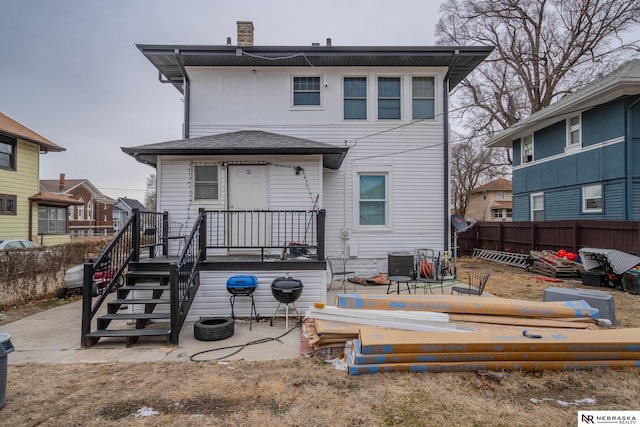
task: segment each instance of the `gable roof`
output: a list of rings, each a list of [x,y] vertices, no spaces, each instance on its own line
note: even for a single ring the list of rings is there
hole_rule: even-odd
[[[107,203],[112,204],[116,201],[105,195],[87,179],[66,179],[65,177],[63,184],[63,188],[60,188],[60,180],[56,179],[40,180],[40,189],[53,194],[69,194],[70,191],[80,186],[84,186],[88,188],[90,192],[94,195],[95,199],[103,203]]]
[[[485,191],[512,191],[512,181],[503,178],[499,178],[485,184],[475,188],[470,192],[471,194],[475,193],[479,193]]]
[[[49,140],[2,113],[0,113],[0,134],[3,134],[13,138],[19,139],[39,145],[41,150],[46,152],[50,151],[57,152],[65,151],[66,149],[57,145]]]
[[[37,202],[41,204],[59,206],[80,205],[84,203],[67,195],[50,193],[46,191],[40,191],[40,192],[30,197],[29,196],[29,200]]]
[[[330,169],[339,169],[348,151],[348,147],[341,147],[318,141],[261,131],[238,131],[234,132],[144,145],[133,147],[121,147],[122,151],[132,156],[139,162],[156,166],[158,155],[180,155],[184,156],[203,155],[323,155],[323,166]]]
[[[117,208],[117,204],[121,203],[125,204],[128,208],[133,209],[138,209],[142,211],[146,211],[146,207],[140,202],[138,200],[124,197],[118,199],[114,208]]]
[[[451,89],[459,83],[495,49],[489,46],[411,46],[407,47],[357,46],[346,47],[328,46],[255,46],[211,45],[159,45],[137,44],[138,49],[158,70],[164,82],[171,83],[182,93],[185,67],[200,66],[241,67],[364,67],[449,67],[449,84]]]
[[[640,94],[640,59],[629,61],[603,78],[599,79],[564,97],[558,101],[533,114],[495,135],[486,142],[484,146],[493,147],[512,147],[512,141],[536,130],[548,126],[561,120],[563,115],[579,112],[611,101],[624,96]]]

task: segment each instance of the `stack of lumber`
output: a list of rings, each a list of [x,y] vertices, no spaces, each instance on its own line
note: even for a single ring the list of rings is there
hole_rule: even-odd
[[[596,328],[598,311],[584,301],[564,301],[542,302],[516,300],[494,297],[459,296],[455,295],[382,295],[340,294],[336,297],[336,306],[311,306],[305,316],[311,320],[305,331],[310,343],[314,349],[345,349],[350,374],[355,374],[393,370],[418,370],[435,371],[439,369],[464,369],[439,365],[426,368],[420,364],[428,362],[470,362],[463,366],[467,370],[482,369],[527,369],[528,365],[516,364],[490,365],[487,361],[529,362],[534,360],[555,361],[553,357],[540,353],[533,359],[523,350],[515,350],[496,356],[487,349],[477,353],[476,349],[463,346],[467,339],[474,343],[482,333],[491,338],[486,342],[496,342],[496,337],[519,336],[525,329],[530,334],[545,336],[552,333],[555,338]],[[459,352],[445,355],[427,355],[410,353],[398,355],[398,351],[377,353],[362,351],[363,331],[378,331],[376,336],[383,338],[396,337],[402,331],[412,332],[423,338],[422,345],[426,348],[437,342],[436,347],[458,348]],[[529,364],[530,369],[559,369],[559,365]],[[573,361],[574,354],[557,355],[557,359],[564,361]],[[594,356],[616,360],[612,355],[600,354]],[[526,343],[543,342],[539,339],[527,338]],[[471,362],[483,361],[482,367]],[[386,365],[397,362],[401,364],[390,366]],[[468,338],[458,338],[461,334]]]
[[[537,274],[544,276],[556,278],[581,278],[581,273],[585,271],[582,264],[559,257],[552,252],[548,251],[536,252],[531,250],[531,256],[533,259],[532,271]]]
[[[640,367],[640,328],[623,329],[552,332],[539,334],[486,331],[463,334],[450,334],[435,332],[398,331],[364,326],[360,328],[359,338],[346,348],[348,374],[355,375],[392,371],[415,372],[448,372],[490,370],[524,370],[531,371],[554,370],[588,370],[596,368]]]

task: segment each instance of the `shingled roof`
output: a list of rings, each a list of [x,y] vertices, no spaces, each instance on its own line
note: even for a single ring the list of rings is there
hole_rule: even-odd
[[[10,137],[37,144],[40,146],[40,150],[45,152],[49,151],[58,152],[65,151],[66,149],[56,144],[2,113],[0,113],[0,133]]]

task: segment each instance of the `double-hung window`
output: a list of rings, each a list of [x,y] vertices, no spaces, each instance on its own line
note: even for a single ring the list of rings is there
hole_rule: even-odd
[[[83,203],[79,205],[78,206],[78,212],[77,219],[80,220],[84,220],[85,218],[85,216],[84,201],[82,197],[78,200]]]
[[[16,195],[12,195],[0,194],[0,215],[16,215],[16,205],[17,197]]]
[[[378,119],[385,120],[397,120],[401,119],[401,81],[400,77],[378,77]]]
[[[595,184],[591,185],[587,185],[582,187],[582,210],[587,213],[594,212],[602,212],[603,207],[602,188],[602,184]]]
[[[16,170],[16,153],[17,147],[15,139],[2,136],[0,136],[0,168],[12,170]]]
[[[533,161],[534,157],[534,142],[533,135],[526,135],[522,140],[522,163],[528,163]]]
[[[194,200],[214,200],[218,199],[218,165],[196,165],[194,168]]]
[[[320,76],[297,76],[293,78],[293,106],[321,106],[320,80]]]
[[[567,120],[567,146],[577,146],[581,144],[581,120],[579,115],[571,117]]]
[[[367,77],[344,77],[343,86],[344,84],[344,120],[367,120]]]
[[[531,195],[531,221],[540,221],[544,220],[544,193],[536,193]]]
[[[412,78],[412,119],[432,119],[435,117],[434,106],[435,102],[434,79],[433,77],[416,76]]]
[[[358,175],[359,193],[359,226],[387,226],[388,220],[388,173],[361,173]]]

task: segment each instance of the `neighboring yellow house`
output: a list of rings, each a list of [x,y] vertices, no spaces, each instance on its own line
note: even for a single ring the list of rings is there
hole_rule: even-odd
[[[499,178],[472,190],[469,195],[466,213],[466,218],[472,218],[478,221],[512,221],[512,183],[510,180]]]
[[[41,153],[65,151],[63,147],[59,146],[0,112],[0,240],[9,239],[27,239],[43,245],[48,245],[68,242],[70,239],[67,222],[69,206],[79,203],[70,198],[39,191],[39,170]]]

